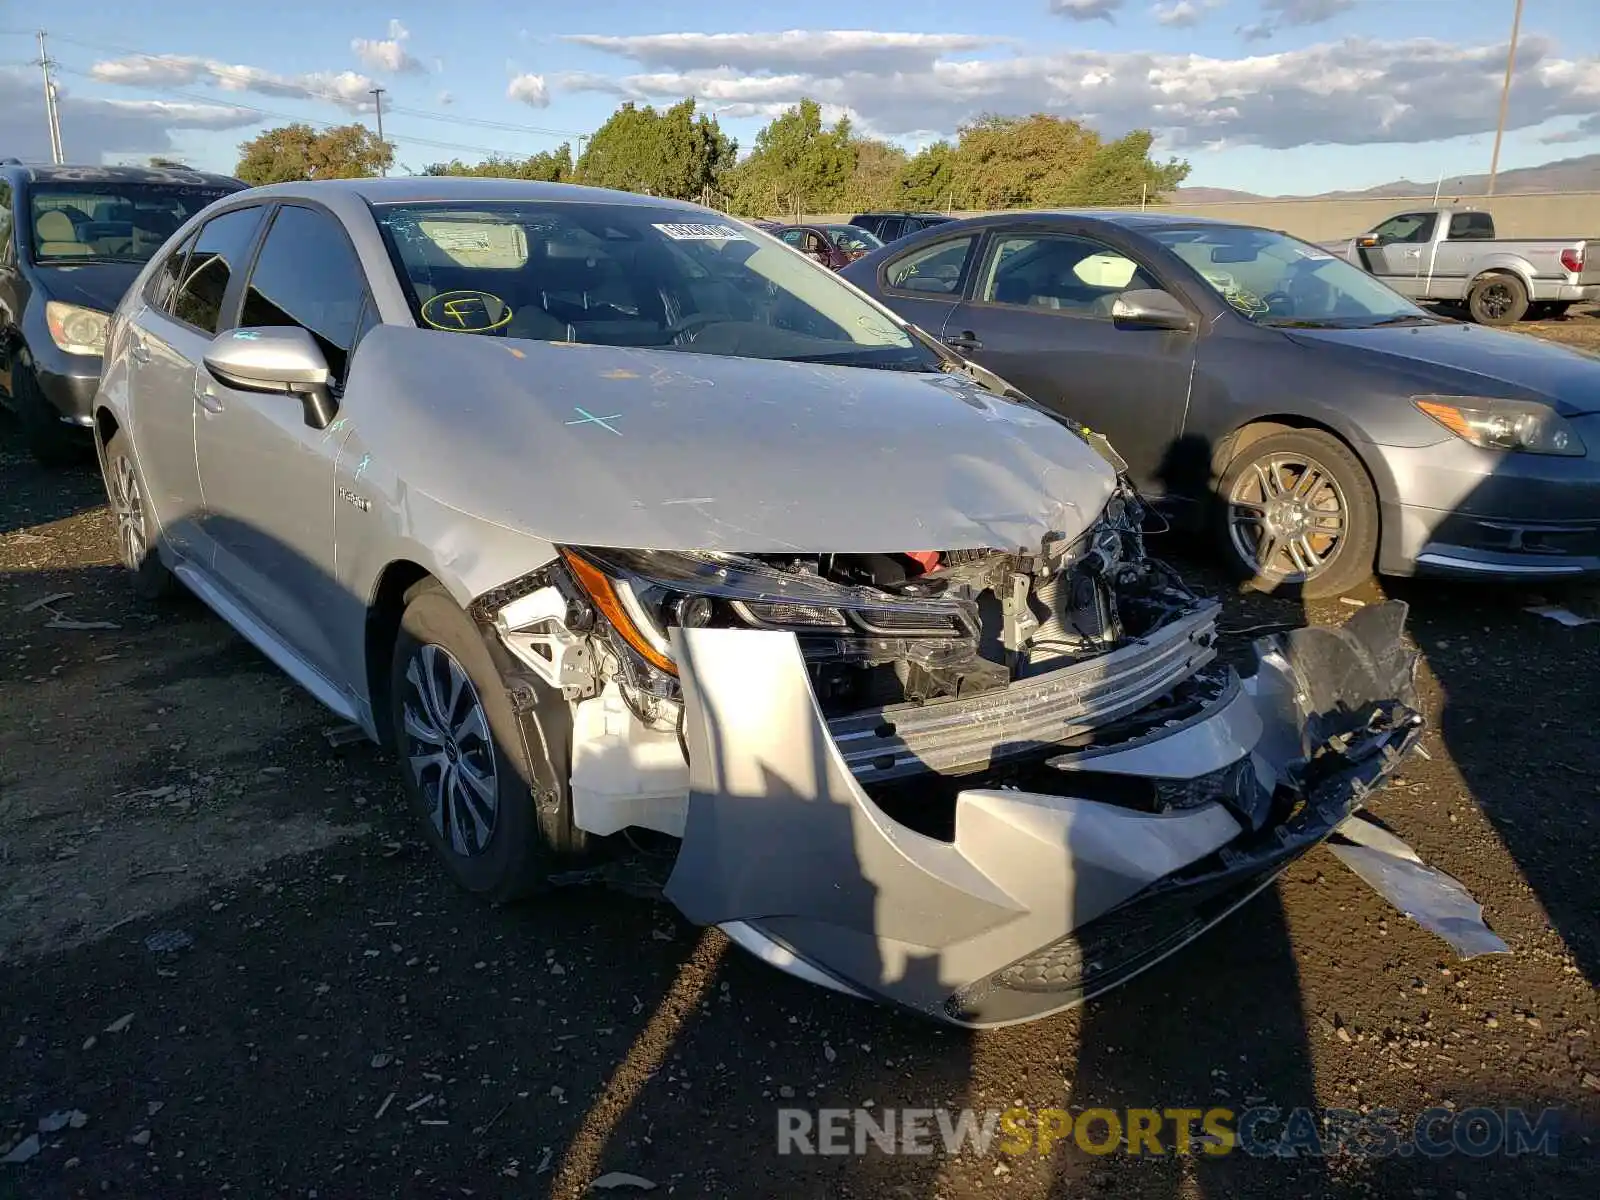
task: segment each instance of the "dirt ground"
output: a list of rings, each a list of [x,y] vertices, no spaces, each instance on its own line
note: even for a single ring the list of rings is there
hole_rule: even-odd
[[[1395,583],[1387,591],[1410,602],[1430,726],[1421,755],[1372,803],[1373,815],[1470,890],[1512,953],[1462,961],[1320,849],[1216,931],[1102,1001],[1040,1023],[972,1036],[800,985],[679,919],[667,905],[597,887],[571,887],[528,907],[490,911],[451,888],[406,820],[388,759],[367,743],[332,745],[329,716],[197,602],[137,603],[117,569],[98,476],[89,468],[48,474],[31,466],[0,420],[0,1149],[30,1159],[0,1166],[0,1197],[575,1197],[629,1173],[677,1195],[794,1197],[1295,1196],[1600,1196],[1600,914],[1594,870],[1600,858],[1599,623],[1571,629],[1524,609],[1542,598],[1600,617],[1596,594]],[[1558,1155],[1268,1157],[1085,1152],[1069,1141],[1048,1154],[779,1156],[778,1108],[1048,1108],[1316,1107],[1399,1112],[1402,1125],[1431,1107],[1560,1109]],[[1223,593],[1236,646],[1266,624],[1341,621],[1354,608],[1232,594],[1210,569],[1167,549],[1193,577]],[[1536,334],[1600,349],[1600,312],[1526,327]]]

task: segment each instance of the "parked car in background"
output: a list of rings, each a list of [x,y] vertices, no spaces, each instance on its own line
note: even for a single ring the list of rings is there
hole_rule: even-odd
[[[939,225],[850,264],[841,274],[959,352],[999,374],[1040,403],[1106,434],[1146,494],[1180,502],[1213,528],[1232,562],[1259,585],[1321,596],[1347,591],[1373,572],[1538,580],[1600,573],[1600,359],[1543,341],[1439,318],[1326,250],[1273,231],[1168,214],[1008,213]]]
[[[853,216],[848,224],[872,232],[881,242],[886,244],[899,238],[951,220],[947,215],[931,212],[891,211],[872,211]]]
[[[1482,210],[1444,207],[1412,210],[1392,216],[1359,236],[1321,245],[1377,277],[1403,295],[1420,301],[1463,303],[1475,322],[1487,325],[1512,325],[1526,317],[1539,318],[1562,315],[1575,302],[1600,300],[1600,237],[1497,239],[1491,214]]]
[[[822,265],[837,270],[885,244],[869,231],[850,225],[826,224],[780,226],[770,230],[777,237],[812,257]]]
[[[220,201],[179,233],[140,276],[114,318],[95,424],[124,561],[146,595],[180,580],[328,707],[394,750],[421,831],[460,885],[494,902],[519,897],[607,834],[648,829],[678,842],[664,894],[689,918],[802,979],[969,1027],[1027,1021],[1110,989],[1190,941],[1322,841],[1396,768],[1420,735],[1400,604],[1362,608],[1343,629],[1306,629],[1276,644],[1247,683],[1216,658],[1219,606],[1144,552],[1142,507],[1103,450],[808,261],[708,209],[630,194],[505,180],[427,177],[276,185]]]
[[[234,178],[183,170],[123,167],[26,165],[14,162],[0,165],[0,395],[17,416],[32,452],[42,463],[59,464],[87,451],[91,443],[80,427],[89,425],[109,314],[146,261],[188,218],[216,199],[247,186]]]

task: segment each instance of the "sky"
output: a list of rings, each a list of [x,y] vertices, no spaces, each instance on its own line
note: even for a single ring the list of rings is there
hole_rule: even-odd
[[[291,119],[327,124],[374,121],[372,88],[383,87],[384,127],[402,170],[448,159],[536,153],[595,130],[623,98],[665,106],[692,95],[748,150],[760,125],[804,95],[820,100],[829,119],[848,112],[859,131],[917,150],[980,114],[1046,112],[1079,119],[1108,137],[1150,127],[1159,153],[1190,161],[1189,185],[1291,195],[1482,172],[1489,164],[1515,0],[936,0],[867,5],[855,0],[814,0],[782,6],[766,0],[585,0],[580,4],[409,3],[404,0],[273,0],[273,4],[76,0],[71,6],[0,0],[0,155],[49,159],[35,28],[44,26],[55,67],[67,161],[118,162],[171,154],[205,170],[232,171],[240,142]],[[1600,0],[1526,0],[1501,170],[1600,151]]]

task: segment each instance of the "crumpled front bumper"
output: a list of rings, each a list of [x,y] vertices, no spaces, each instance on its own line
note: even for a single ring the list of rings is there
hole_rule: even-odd
[[[983,1027],[1036,1019],[1112,988],[1183,945],[1270,883],[1289,863],[1327,837],[1399,763],[1422,732],[1411,689],[1416,658],[1402,646],[1405,605],[1394,602],[1362,609],[1342,628],[1308,628],[1255,644],[1256,671],[1242,681],[1229,670],[1185,710],[1167,706],[1156,720],[1114,723],[1041,763],[1037,728],[1027,729],[1028,787],[992,786],[980,770],[954,798],[953,837],[928,836],[891,817],[864,789],[872,761],[851,752],[845,729],[824,719],[811,689],[797,642],[790,633],[729,629],[675,629],[671,635],[683,685],[691,790],[683,843],[665,894],[693,921],[720,925],[738,942],[779,967],[828,987],[901,1003],[953,1024]],[[1150,788],[1159,801],[1142,809],[1104,798],[1118,782]],[[908,786],[927,780],[930,805],[950,764],[933,760]],[[892,762],[898,776],[918,739],[901,737]],[[1135,648],[1146,662],[1163,662],[1162,645]],[[1169,627],[1157,643],[1195,636]]]

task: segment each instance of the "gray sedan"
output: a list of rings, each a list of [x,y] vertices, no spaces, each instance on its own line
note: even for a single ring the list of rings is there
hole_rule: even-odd
[[[1262,587],[1324,597],[1347,590],[1373,573],[1534,580],[1573,578],[1600,572],[1600,359],[1531,338],[1459,323],[1433,315],[1327,251],[1277,232],[1160,213],[1011,213],[940,225],[852,263],[841,274],[962,354],[1001,374],[1037,402],[1107,434],[1142,492],[1204,521],[1242,574]]]
[[[1114,986],[1211,926],[1330,834],[1399,763],[1419,734],[1399,606],[1363,608],[1343,630],[1308,630],[1267,645],[1248,680],[1217,663],[1217,606],[1144,551],[1142,508],[1104,444],[1031,405],[770,236],[701,208],[615,193],[504,181],[428,179],[286,185],[243,192],[204,210],[155,256],[113,317],[94,423],[125,562],[147,596],[184,584],[333,711],[395,751],[420,829],[459,884],[494,902],[534,891],[563,860],[609,852],[608,835],[644,829],[679,840],[666,898],[782,970],[851,995],[879,997],[967,1026],[1029,1020]]]

